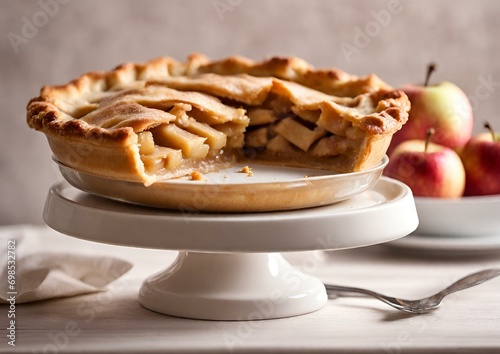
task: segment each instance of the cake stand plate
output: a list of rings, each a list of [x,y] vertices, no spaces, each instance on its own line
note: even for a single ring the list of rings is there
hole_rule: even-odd
[[[411,233],[419,225],[412,193],[406,185],[383,176],[373,188],[342,202],[327,206],[294,211],[230,214],[202,213],[185,213],[145,207],[119,202],[85,193],[62,181],[50,189],[44,211],[44,220],[52,228],[67,235],[96,242],[135,247],[178,250],[179,256],[167,269],[147,279],[140,290],[139,301],[144,307],[157,312],[180,317],[216,320],[247,320],[276,318],[300,315],[320,309],[327,301],[326,291],[321,281],[292,267],[278,252],[345,249],[391,241]]]

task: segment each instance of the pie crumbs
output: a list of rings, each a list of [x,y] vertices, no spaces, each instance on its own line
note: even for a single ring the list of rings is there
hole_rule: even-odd
[[[249,166],[245,166],[238,172],[245,173],[246,173],[248,177],[252,177],[253,175],[252,167],[251,169]]]
[[[201,173],[197,171],[194,171],[190,173],[191,180],[200,181],[204,180],[203,179],[203,177],[202,173]]]

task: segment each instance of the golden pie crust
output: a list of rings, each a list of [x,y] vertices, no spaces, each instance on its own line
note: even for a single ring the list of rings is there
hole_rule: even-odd
[[[44,86],[39,97],[30,100],[27,109],[27,122],[30,127],[45,133],[55,158],[60,162],[79,171],[120,180],[139,181],[147,186],[159,180],[212,171],[240,161],[246,163],[261,162],[300,167],[318,168],[342,172],[360,171],[376,166],[384,156],[393,134],[407,121],[410,102],[402,91],[393,89],[374,75],[363,77],[354,76],[337,69],[316,70],[306,62],[296,57],[274,58],[258,62],[238,56],[216,61],[200,54],[192,54],[184,63],[168,58],[159,58],[143,64],[126,63],[109,72],[90,72],[63,86]]]

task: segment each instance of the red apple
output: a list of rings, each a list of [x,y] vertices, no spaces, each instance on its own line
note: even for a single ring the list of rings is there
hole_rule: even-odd
[[[404,141],[412,139],[422,139],[429,128],[433,128],[435,131],[431,138],[432,142],[452,148],[458,148],[464,145],[471,138],[473,126],[473,112],[469,99],[461,89],[453,83],[445,82],[430,86],[428,84],[431,73],[435,70],[435,66],[431,64],[428,69],[426,80],[424,86],[414,85],[406,85],[401,88],[409,97],[411,104],[411,109],[409,113],[409,119],[402,129],[394,134],[388,153],[390,154],[398,144]]]
[[[468,143],[463,148],[460,154],[466,171],[466,186],[464,196],[500,194],[500,133],[495,133],[489,123],[485,123],[485,127],[490,131],[478,135],[470,139]]]
[[[385,175],[399,180],[408,185],[415,196],[449,198],[457,198],[462,196],[465,185],[465,171],[461,160],[459,156],[453,149],[430,142],[429,141],[431,134],[429,130],[426,140],[409,140],[399,144],[390,156],[390,161],[384,172]]]

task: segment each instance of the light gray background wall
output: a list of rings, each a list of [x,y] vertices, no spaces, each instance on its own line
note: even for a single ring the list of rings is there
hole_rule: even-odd
[[[394,0],[198,0],[144,0],[140,1],[124,0],[58,0],[62,5],[49,7],[50,17],[40,14],[46,4],[57,0],[0,0],[0,106],[2,114],[0,132],[0,224],[40,223],[45,196],[50,185],[61,178],[51,159],[51,154],[43,135],[29,129],[25,122],[25,106],[29,99],[37,95],[40,87],[45,84],[62,84],[89,70],[107,70],[125,61],[144,61],[162,55],[183,59],[191,52],[203,52],[214,58],[240,54],[256,59],[272,55],[293,55],[301,57],[318,67],[334,66],[356,74],[376,73],[394,86],[409,82],[421,82],[428,61],[435,61],[440,65],[433,81],[449,80],[456,83],[475,100],[476,132],[480,130],[481,122],[488,119],[500,130],[499,100],[500,94],[500,0],[402,0],[395,13],[383,18],[383,26],[374,24],[376,14],[388,13]],[[347,56],[340,50],[342,43],[355,45],[354,38],[358,31],[369,31],[370,36],[357,53]],[[23,36],[22,30],[26,20],[40,24],[36,33],[27,33],[21,44],[12,45],[14,36]]]

